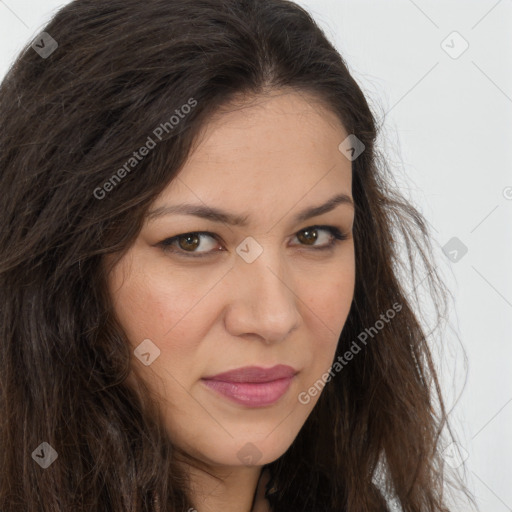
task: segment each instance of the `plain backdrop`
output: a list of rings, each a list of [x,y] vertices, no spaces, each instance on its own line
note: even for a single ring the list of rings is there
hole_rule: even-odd
[[[345,59],[351,72],[365,93],[378,121],[384,120],[379,145],[387,154],[403,193],[413,201],[429,222],[437,251],[437,264],[453,294],[453,308],[444,334],[432,337],[432,345],[441,374],[443,388],[457,438],[453,446],[446,445],[447,461],[463,472],[481,511],[496,512],[512,511],[512,346],[512,164],[512,4],[510,0],[484,0],[437,2],[421,0],[366,1],[358,0],[298,0],[318,22]],[[0,77],[4,76],[17,53],[39,33],[55,11],[68,2],[56,0],[0,0]],[[468,506],[458,505],[457,512],[469,510]]]

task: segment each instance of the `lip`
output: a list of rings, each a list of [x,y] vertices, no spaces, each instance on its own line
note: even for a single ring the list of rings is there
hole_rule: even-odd
[[[292,367],[285,365],[278,365],[268,369],[254,366],[241,368],[223,373],[210,377],[206,377],[202,379],[203,383],[210,389],[221,394],[235,403],[252,407],[263,407],[276,403],[286,392],[289,388],[294,377],[298,372]]]
[[[280,379],[293,377],[298,372],[293,367],[286,365],[279,364],[270,368],[266,368],[255,366],[242,367],[212,376],[204,377],[205,380],[211,380],[236,383],[261,383],[274,381]]]

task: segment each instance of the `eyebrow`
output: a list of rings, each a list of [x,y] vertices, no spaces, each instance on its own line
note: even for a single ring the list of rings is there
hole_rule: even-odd
[[[248,223],[249,215],[236,215],[217,208],[204,205],[184,204],[168,205],[162,206],[148,213],[146,217],[149,221],[167,215],[178,214],[191,215],[215,222],[220,222],[235,226],[240,226],[245,227]],[[307,208],[298,213],[294,218],[294,222],[301,222],[308,219],[331,211],[339,205],[344,204],[350,205],[354,208],[354,203],[351,197],[345,194],[338,194],[330,199],[324,204]]]

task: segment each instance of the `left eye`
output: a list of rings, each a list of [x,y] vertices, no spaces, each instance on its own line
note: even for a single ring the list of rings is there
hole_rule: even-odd
[[[202,237],[207,237],[212,238],[218,241],[219,239],[218,235],[210,232],[191,232],[178,235],[164,240],[156,245],[163,247],[164,252],[174,253],[180,256],[189,257],[202,257],[221,251],[212,249],[203,251],[195,251],[199,245]],[[297,232],[296,236],[300,241],[305,242],[303,245],[314,250],[326,250],[331,249],[339,242],[348,238],[348,235],[344,234],[337,228],[333,226],[312,226]],[[331,235],[328,237],[327,242],[320,245],[314,243],[320,238],[317,233],[320,231],[327,232]]]

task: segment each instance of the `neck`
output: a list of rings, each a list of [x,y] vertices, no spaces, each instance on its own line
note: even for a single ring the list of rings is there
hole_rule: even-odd
[[[262,474],[262,466],[244,466],[213,468],[205,470],[189,466],[187,470],[190,480],[191,495],[195,509],[200,512],[266,512],[270,510],[267,501],[264,496],[265,492],[265,486],[269,477],[266,471]]]

